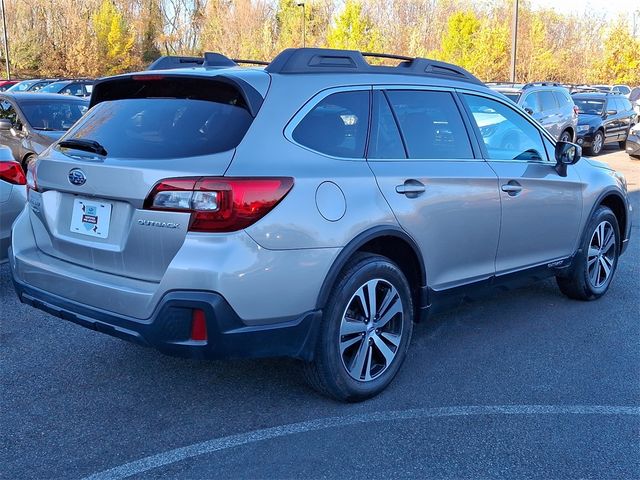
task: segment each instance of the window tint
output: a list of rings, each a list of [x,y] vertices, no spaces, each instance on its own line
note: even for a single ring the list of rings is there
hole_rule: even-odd
[[[539,112],[541,109],[539,95],[538,93],[532,93],[527,95],[524,100],[522,104],[522,109],[529,109],[534,112]]]
[[[63,89],[60,93],[69,95],[78,96],[82,96],[83,94],[83,89],[82,84],[76,83],[69,85]]]
[[[375,91],[373,103],[373,122],[372,126],[368,152],[367,156],[371,159],[406,159],[405,151],[397,125],[384,93],[380,91]]]
[[[398,121],[404,140],[409,158],[420,159],[473,159],[472,150],[466,129],[452,95],[447,92],[408,90],[389,90],[387,94]]]
[[[558,108],[558,103],[557,103],[552,91],[542,91],[538,94],[540,95],[541,106],[543,111],[550,110]]]
[[[545,160],[546,156],[541,135],[537,128],[514,110],[499,102],[483,97],[465,94],[464,96],[486,147],[489,159],[496,160],[519,160],[538,161]]]
[[[295,128],[292,135],[295,141],[309,148],[324,154],[344,158],[363,158],[368,128],[369,106],[369,91],[351,91],[332,94],[320,101],[303,119]]]
[[[252,122],[252,117],[246,108],[237,105],[232,97],[226,102],[221,102],[180,98],[158,98],[126,99],[102,102],[95,106],[81,122],[71,130],[67,138],[95,140],[104,146],[110,156],[125,158],[148,159],[157,159],[180,158],[216,153],[233,149],[239,144]]]

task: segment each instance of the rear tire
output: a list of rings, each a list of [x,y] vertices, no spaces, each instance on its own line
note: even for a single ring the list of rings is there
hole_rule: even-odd
[[[342,401],[355,402],[375,396],[387,387],[399,370],[406,356],[412,335],[414,311],[409,283],[399,267],[387,258],[379,255],[362,253],[355,256],[345,267],[334,284],[323,315],[321,329],[313,361],[304,365],[304,373],[309,384],[321,393]]]
[[[620,249],[620,235],[617,219],[613,213],[608,207],[600,206],[596,211],[588,224],[578,253],[575,258],[568,274],[556,277],[557,283],[562,293],[571,298],[581,300],[594,300],[604,295],[609,288],[617,266]]]
[[[564,130],[566,131],[563,131],[559,139],[559,141],[566,142],[571,142],[573,141],[573,137],[570,131],[568,130]]]
[[[21,164],[22,167],[24,172],[26,173],[28,169],[29,164],[35,161],[36,159],[36,155],[32,154],[28,154],[30,155],[25,156]]]
[[[601,131],[597,131],[594,135],[591,146],[589,149],[590,155],[596,156],[600,154],[604,146],[604,136]]]

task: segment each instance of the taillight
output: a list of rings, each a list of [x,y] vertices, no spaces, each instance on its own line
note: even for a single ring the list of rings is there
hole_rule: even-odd
[[[37,179],[35,167],[36,163],[32,161],[28,165],[27,169],[26,178],[27,190],[31,190],[38,191]]]
[[[186,212],[192,213],[188,230],[199,232],[230,232],[245,228],[256,222],[274,208],[287,194],[293,186],[293,179],[288,177],[232,178],[222,177],[204,177],[200,178],[176,178],[162,180],[156,184],[145,201],[144,209]]]
[[[579,112],[579,107],[575,105],[573,107],[574,116],[578,116]]]
[[[0,179],[9,183],[17,185],[26,185],[26,178],[23,170],[19,163],[12,161],[0,161]]]

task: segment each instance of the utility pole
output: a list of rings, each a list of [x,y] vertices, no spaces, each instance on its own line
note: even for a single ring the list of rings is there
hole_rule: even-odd
[[[302,30],[303,44],[303,48],[306,47],[306,17],[305,2],[298,2],[297,5],[298,7],[302,7]]]
[[[512,83],[516,83],[516,74],[517,52],[517,46],[518,24],[518,8],[519,10],[518,0],[514,0],[514,5],[512,23],[511,56],[511,77],[510,79]]]
[[[0,0],[1,6],[1,10],[3,25],[4,39],[5,61],[7,77],[7,80],[11,80],[10,63],[8,43],[8,37],[6,20],[4,0]]]

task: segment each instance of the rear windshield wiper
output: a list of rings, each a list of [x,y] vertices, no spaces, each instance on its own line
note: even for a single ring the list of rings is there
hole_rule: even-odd
[[[59,147],[72,149],[86,151],[98,154],[104,156],[108,155],[106,149],[98,142],[93,140],[83,139],[67,139],[58,143]]]

